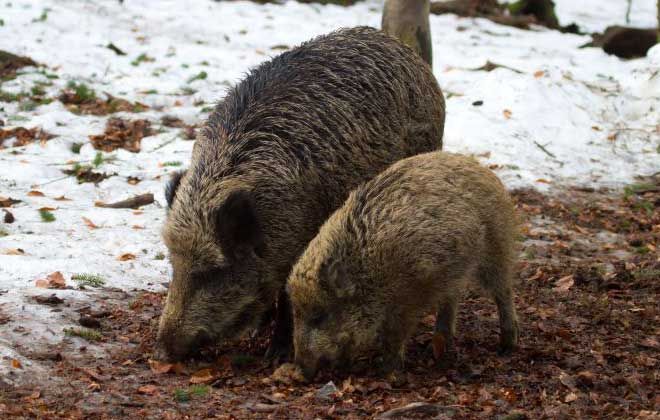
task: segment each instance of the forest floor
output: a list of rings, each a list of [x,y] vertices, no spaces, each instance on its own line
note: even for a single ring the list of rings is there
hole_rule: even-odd
[[[444,150],[472,155],[495,171],[513,193],[524,221],[516,300],[522,324],[521,348],[508,358],[496,355],[497,319],[491,300],[469,293],[461,307],[457,364],[449,370],[436,367],[428,351],[433,317],[426,317],[408,351],[408,383],[398,387],[377,376],[350,376],[326,371],[313,384],[281,384],[270,377],[274,369],[261,363],[269,332],[206,352],[201,359],[179,367],[150,362],[155,327],[171,272],[160,233],[165,217],[163,186],[171,173],[187,166],[197,130],[227,90],[252,67],[308,39],[340,27],[380,24],[382,1],[368,0],[349,7],[288,2],[282,5],[240,1],[160,1],[156,10],[152,1],[14,0],[0,4],[0,49],[23,57],[7,61],[0,51],[0,417],[202,417],[209,416],[247,418],[373,417],[414,402],[426,403],[408,409],[407,415],[465,418],[507,416],[514,418],[659,417],[658,369],[659,210],[660,102],[660,45],[653,48],[645,59],[621,60],[595,48],[579,48],[592,38],[534,27],[529,31],[502,26],[483,19],[464,19],[451,15],[431,16],[435,73],[447,100]],[[578,23],[587,33],[625,22],[625,2],[555,0],[561,24]],[[640,28],[655,25],[656,0],[634,0],[629,23]],[[121,209],[100,206],[140,195],[144,202]]]
[[[469,292],[461,305],[457,336],[458,359],[455,366],[439,368],[428,349],[431,344],[433,316],[426,317],[407,349],[407,384],[394,386],[379,376],[323,372],[310,384],[280,382],[271,376],[274,369],[261,361],[267,344],[267,332],[253,338],[206,351],[203,356],[184,365],[169,365],[150,360],[156,324],[165,294],[150,292],[127,293],[113,289],[96,288],[85,305],[46,299],[43,304],[68,314],[72,322],[81,317],[93,319],[98,334],[87,338],[112,350],[103,355],[90,352],[84,339],[68,338],[46,348],[23,352],[31,358],[42,361],[50,379],[14,388],[0,381],[0,413],[12,416],[74,417],[217,418],[374,418],[404,406],[406,418],[574,418],[658,418],[660,407],[660,309],[660,259],[656,248],[660,245],[660,179],[645,180],[619,194],[604,190],[574,189],[550,196],[531,190],[513,191],[522,220],[523,241],[518,269],[516,302],[521,324],[520,347],[510,356],[497,356],[498,327],[495,308],[491,300]]]

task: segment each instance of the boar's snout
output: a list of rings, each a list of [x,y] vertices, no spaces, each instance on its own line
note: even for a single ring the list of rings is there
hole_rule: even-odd
[[[207,331],[202,329],[192,332],[187,332],[177,331],[173,329],[165,328],[161,328],[158,333],[155,353],[155,357],[159,360],[164,360],[172,362],[180,361],[187,358],[193,353],[211,342],[211,338]]]

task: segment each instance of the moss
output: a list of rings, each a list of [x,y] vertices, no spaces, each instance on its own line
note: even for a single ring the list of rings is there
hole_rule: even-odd
[[[69,336],[82,338],[88,341],[98,341],[102,340],[103,336],[99,331],[94,330],[86,328],[65,328],[64,331],[65,335]]]
[[[97,274],[80,273],[72,275],[71,279],[77,282],[79,285],[95,287],[100,287],[104,285],[105,281],[101,275]]]
[[[56,220],[56,219],[53,213],[47,210],[42,209],[38,211],[41,217],[42,221],[47,222],[52,222]]]

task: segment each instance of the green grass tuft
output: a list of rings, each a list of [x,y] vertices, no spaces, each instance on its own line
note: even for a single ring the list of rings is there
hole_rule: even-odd
[[[178,388],[174,390],[174,399],[175,401],[180,403],[187,402],[190,400],[190,396],[187,390]]]
[[[9,233],[7,231],[2,228],[0,228],[0,237],[4,237],[9,235]]]
[[[73,153],[78,154],[80,153],[81,148],[83,145],[83,143],[72,143],[70,148]]]
[[[167,167],[177,167],[182,165],[182,162],[180,161],[170,161],[162,163],[162,166]]]
[[[632,184],[625,187],[624,188],[624,198],[628,198],[636,194],[641,191],[654,188],[654,185],[646,183],[642,183],[640,184]]]
[[[92,89],[84,83],[77,83],[74,81],[70,81],[67,85],[68,88],[74,90],[75,94],[81,102],[85,102],[90,101],[96,99],[96,95],[93,89]]]
[[[191,396],[197,397],[201,397],[206,395],[210,392],[210,387],[206,385],[198,384],[200,385],[193,385],[189,388],[189,392]]]
[[[205,71],[201,71],[196,75],[190,78],[187,82],[190,83],[197,80],[203,80],[207,78],[208,76],[207,72]]]
[[[47,210],[43,210],[43,209],[38,211],[41,217],[42,221],[47,222],[52,222],[56,220],[56,219],[53,213]]]
[[[79,273],[72,275],[71,279],[75,281],[80,285],[85,286],[96,287],[100,287],[104,285],[105,281],[101,275],[97,274]]]
[[[154,256],[155,261],[156,260],[164,260],[166,256],[165,255],[164,253],[160,252]]]
[[[86,328],[79,328],[75,327],[73,328],[65,328],[64,332],[67,336],[78,337],[82,338],[88,341],[100,341],[104,336],[98,331]]]
[[[154,58],[150,57],[145,53],[142,53],[135,59],[130,63],[134,66],[137,66],[144,62],[151,62],[155,61]]]
[[[98,168],[100,165],[104,163],[104,160],[102,152],[97,152],[92,162],[94,166],[94,167]]]

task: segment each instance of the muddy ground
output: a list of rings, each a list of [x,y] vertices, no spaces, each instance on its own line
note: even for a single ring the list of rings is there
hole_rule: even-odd
[[[65,337],[61,343],[48,349],[17,349],[47,367],[47,378],[13,387],[0,378],[0,416],[4,418],[137,418],[374,418],[412,403],[424,403],[401,411],[406,418],[649,418],[660,417],[660,331],[658,299],[660,288],[660,184],[653,178],[619,191],[570,189],[547,196],[530,190],[513,192],[523,220],[521,256],[518,268],[517,305],[522,326],[520,348],[509,357],[497,356],[498,328],[495,306],[490,300],[470,292],[461,304],[457,340],[458,362],[450,368],[438,368],[429,350],[433,316],[425,318],[407,353],[407,384],[397,387],[378,377],[325,372],[309,385],[279,383],[270,378],[273,368],[261,362],[269,339],[267,330],[253,338],[206,351],[200,359],[178,366],[150,362],[156,325],[164,295],[140,291],[128,293],[102,288],[88,288],[94,304],[51,300],[45,290],[43,303],[76,319],[82,315],[87,326],[100,333],[81,337]]]

